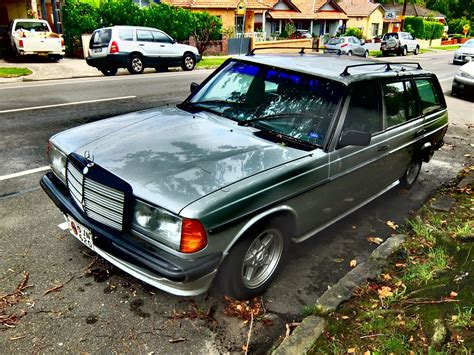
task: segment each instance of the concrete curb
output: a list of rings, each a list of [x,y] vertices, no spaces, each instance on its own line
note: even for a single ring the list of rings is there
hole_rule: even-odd
[[[405,235],[396,235],[389,238],[372,252],[368,259],[349,272],[333,286],[322,295],[315,303],[315,309],[320,316],[313,316],[306,317],[290,336],[283,341],[274,351],[272,355],[295,354],[303,354],[308,352],[314,343],[324,330],[326,321],[322,316],[326,315],[336,310],[341,303],[350,299],[354,290],[361,285],[368,279],[372,279],[378,277],[383,268],[387,263],[387,258],[400,248],[405,240]]]
[[[11,83],[20,82],[24,81],[24,77],[16,77],[12,78],[0,78],[0,84],[6,84]]]

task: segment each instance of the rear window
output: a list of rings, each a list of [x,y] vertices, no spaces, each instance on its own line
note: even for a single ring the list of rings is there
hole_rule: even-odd
[[[111,33],[112,33],[111,29],[102,29],[94,32],[90,42],[90,48],[107,47],[111,39]]]
[[[340,44],[344,42],[344,39],[342,38],[333,38],[328,41],[328,44],[333,45]]]
[[[399,38],[398,33],[388,33],[384,35],[383,39],[386,40],[390,38],[394,38],[397,39]]]
[[[18,22],[17,21],[16,26],[14,31],[21,30],[33,31],[40,32],[49,32],[49,28],[45,22],[31,22],[25,21],[23,22]]]

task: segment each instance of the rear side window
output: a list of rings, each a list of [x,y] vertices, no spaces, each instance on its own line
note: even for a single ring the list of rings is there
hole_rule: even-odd
[[[423,114],[427,114],[431,112],[435,111],[441,108],[440,99],[432,81],[427,79],[421,80],[415,80],[416,85],[420,101],[421,110]]]
[[[149,42],[153,42],[154,40],[151,31],[145,30],[137,30],[137,40],[140,41]]]
[[[90,47],[92,48],[103,47],[107,47],[111,39],[111,33],[112,33],[111,29],[102,29],[94,32],[90,42]]]
[[[128,41],[133,41],[133,29],[129,28],[125,28],[123,29],[119,29],[118,34],[119,32],[119,37],[121,40]]]
[[[397,82],[384,83],[383,87],[384,99],[386,114],[386,122],[387,128],[398,125],[418,116],[418,109],[416,99],[416,95],[412,83],[409,81],[401,81]]]

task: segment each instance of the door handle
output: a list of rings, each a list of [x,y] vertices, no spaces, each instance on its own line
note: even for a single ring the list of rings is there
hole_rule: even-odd
[[[139,44],[139,46],[144,46],[144,44]]]
[[[165,47],[165,45],[160,45],[160,47]]]
[[[424,128],[422,129],[421,129],[415,132],[415,137],[418,137],[424,134],[425,132],[426,134],[426,130]]]
[[[380,147],[376,150],[379,152],[383,152],[388,150],[389,149],[389,145],[384,145]]]

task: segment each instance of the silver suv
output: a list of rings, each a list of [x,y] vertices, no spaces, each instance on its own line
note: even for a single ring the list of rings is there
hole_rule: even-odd
[[[394,53],[400,55],[407,56],[408,52],[412,52],[416,55],[419,54],[420,47],[416,39],[410,33],[406,32],[393,32],[384,34],[382,39],[381,46],[382,55],[385,56],[389,55],[390,53]]]
[[[115,27],[103,28],[94,31],[91,38],[89,46],[89,54],[86,60],[88,65],[95,67],[101,71],[105,76],[111,76],[117,73],[118,68],[127,68],[131,74],[141,74],[146,67],[152,67],[159,71],[163,71],[169,67],[180,66],[183,70],[188,71],[193,70],[197,62],[202,58],[195,47],[178,43],[166,33],[158,29],[146,27],[122,26],[113,26]]]

